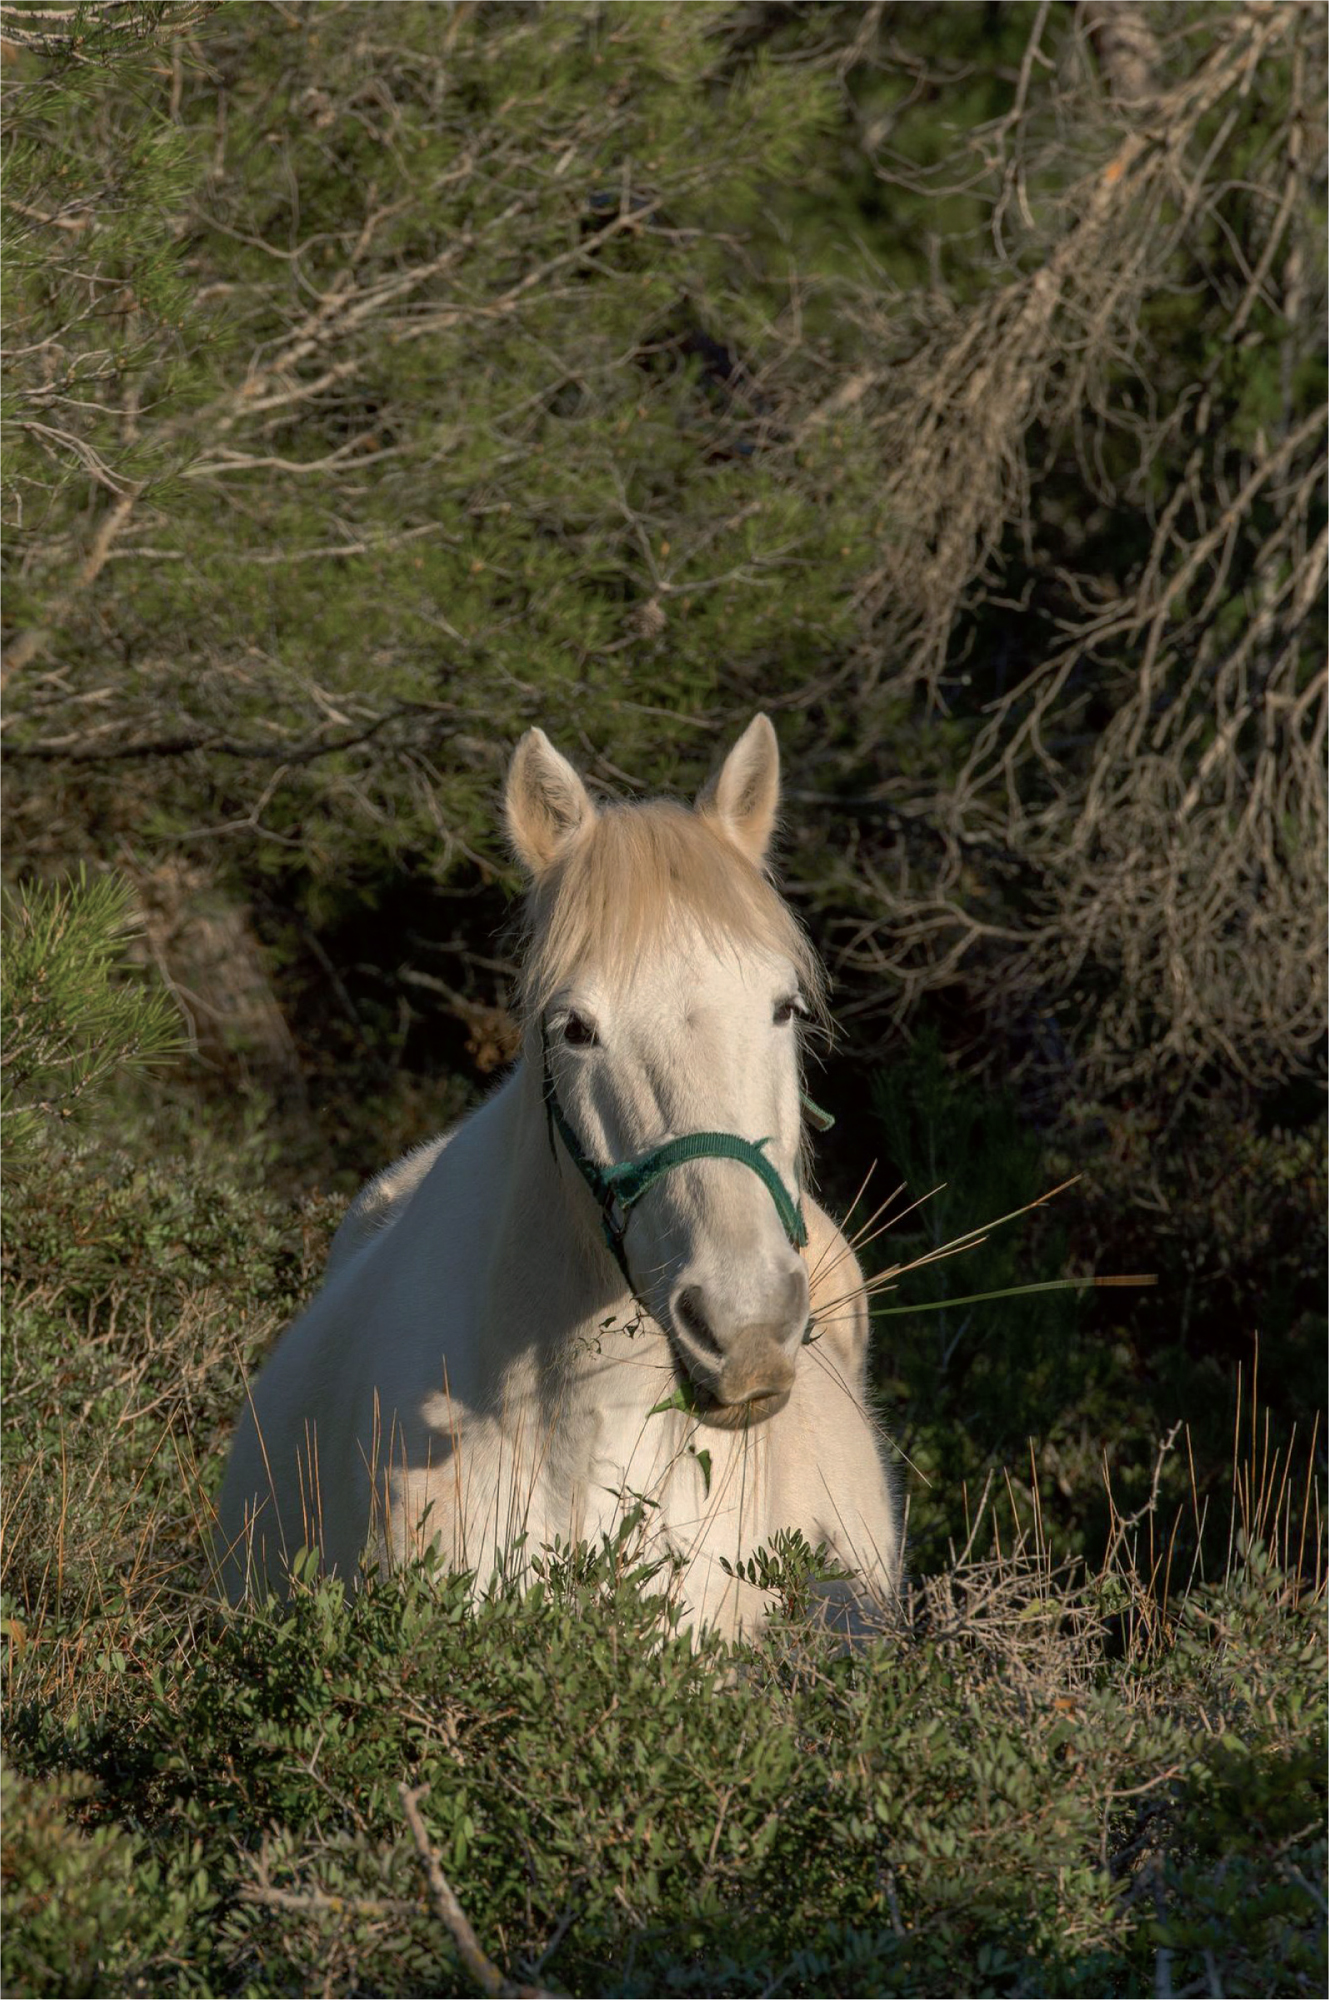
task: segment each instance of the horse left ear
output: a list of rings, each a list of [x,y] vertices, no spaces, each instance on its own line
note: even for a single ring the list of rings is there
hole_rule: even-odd
[[[729,753],[717,776],[704,788],[697,801],[697,809],[719,821],[726,832],[749,860],[759,867],[764,863],[776,822],[780,793],[779,747],[774,729],[765,713],[758,713]]]

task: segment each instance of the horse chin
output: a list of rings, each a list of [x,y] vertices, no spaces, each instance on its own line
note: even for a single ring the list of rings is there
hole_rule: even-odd
[[[720,1403],[705,1391],[698,1390],[695,1414],[702,1423],[715,1428],[736,1431],[752,1429],[765,1422],[782,1410],[789,1401],[791,1390],[785,1389],[772,1394],[754,1398],[746,1402],[733,1404]]]
[[[696,1382],[677,1362],[676,1369],[680,1381],[692,1393],[692,1415],[702,1424],[712,1428],[736,1431],[751,1429],[767,1421],[785,1407],[789,1400],[791,1391],[787,1388],[740,1403],[723,1403],[705,1386]]]

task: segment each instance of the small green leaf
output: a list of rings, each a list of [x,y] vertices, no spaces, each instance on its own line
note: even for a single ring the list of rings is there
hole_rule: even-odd
[[[648,1416],[663,1413],[671,1410],[694,1411],[697,1406],[695,1386],[688,1380],[679,1380],[670,1395],[655,1404],[648,1412]]]

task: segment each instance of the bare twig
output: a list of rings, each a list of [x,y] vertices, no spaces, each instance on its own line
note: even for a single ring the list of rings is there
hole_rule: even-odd
[[[283,1890],[263,1879],[242,1884],[238,1893],[242,1901],[294,1915],[327,1915],[358,1918],[369,1921],[404,1918],[418,1914],[417,1906],[404,1899],[346,1896],[314,1890]]]
[[[428,1786],[413,1789],[401,1781],[398,1791],[407,1823],[414,1840],[433,1907],[454,1940],[462,1960],[484,1994],[495,1996],[516,1996],[516,2000],[550,2000],[545,1988],[511,1983],[484,1950],[440,1866],[419,1809],[419,1801],[428,1795]]]

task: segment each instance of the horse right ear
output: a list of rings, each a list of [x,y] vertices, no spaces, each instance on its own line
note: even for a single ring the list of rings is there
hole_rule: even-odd
[[[542,730],[534,726],[520,738],[510,765],[505,788],[505,812],[509,838],[517,858],[532,876],[539,876],[596,817],[596,809],[578,772],[551,744]]]

